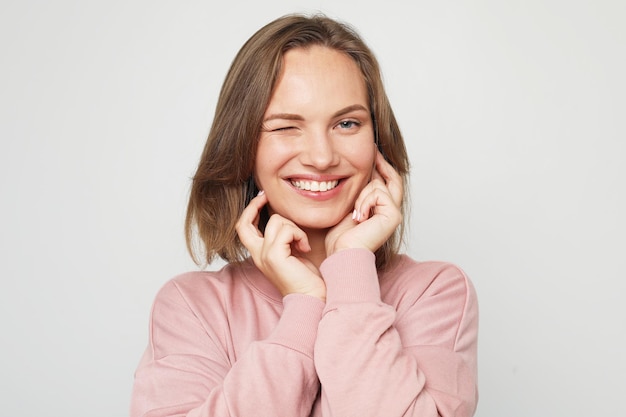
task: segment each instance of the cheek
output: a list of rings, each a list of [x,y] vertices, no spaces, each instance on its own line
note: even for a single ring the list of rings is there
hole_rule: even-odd
[[[368,180],[370,179],[375,167],[376,146],[373,142],[369,142],[361,146],[355,146],[348,150],[352,164],[356,168],[366,176]]]
[[[271,171],[272,162],[272,151],[268,145],[265,141],[261,141],[258,146],[257,149],[255,161],[254,174],[257,185],[261,186],[265,181]]]
[[[254,179],[257,186],[260,190],[264,190],[268,187],[270,180],[270,176],[271,176],[269,164],[266,162],[260,161],[257,159],[254,171]]]
[[[267,141],[262,138],[257,149],[254,171],[255,180],[260,189],[265,189],[272,186],[279,177],[280,169],[290,160],[290,149],[274,141],[269,140]]]

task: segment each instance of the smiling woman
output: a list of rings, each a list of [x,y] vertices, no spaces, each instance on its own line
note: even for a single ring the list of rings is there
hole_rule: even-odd
[[[192,185],[186,224],[188,245],[199,264],[220,256],[230,263],[218,272],[193,272],[172,279],[159,293],[153,307],[149,345],[136,373],[131,415],[170,416],[317,416],[332,415],[389,416],[472,416],[476,407],[477,304],[473,286],[461,270],[446,263],[416,262],[398,252],[403,228],[408,161],[403,139],[386,96],[376,58],[350,27],[322,16],[309,17],[294,15],[277,19],[258,31],[239,51],[223,84],[213,124]],[[201,249],[193,248],[195,235],[202,242]]]

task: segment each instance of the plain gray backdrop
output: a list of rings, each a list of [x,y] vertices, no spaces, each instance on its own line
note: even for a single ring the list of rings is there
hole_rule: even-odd
[[[285,13],[320,11],[353,24],[379,57],[389,95],[406,139],[412,163],[412,209],[407,250],[414,258],[452,261],[466,270],[478,290],[481,313],[479,352],[480,399],[477,417],[624,416],[626,317],[626,221],[626,123],[626,2],[602,0],[364,1],[135,1],[1,1],[0,6],[0,192],[0,414],[8,416],[67,416],[118,417],[127,416],[133,373],[146,344],[150,307],[157,290],[173,275],[196,268],[186,253],[183,237],[183,220],[190,179],[201,152],[222,80],[238,48],[260,26]]]

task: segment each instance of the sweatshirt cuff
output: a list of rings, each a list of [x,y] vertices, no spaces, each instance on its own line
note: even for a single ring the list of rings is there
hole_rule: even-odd
[[[298,351],[312,358],[313,356],[313,349],[317,335],[317,330],[325,303],[321,300],[312,296],[294,293],[286,295],[283,299],[283,311],[280,319],[277,325],[266,341],[281,345]]]
[[[336,304],[380,301],[380,289],[375,261],[375,254],[365,249],[346,249],[335,253],[326,259],[320,266],[320,270],[326,285],[326,310],[334,308]]]

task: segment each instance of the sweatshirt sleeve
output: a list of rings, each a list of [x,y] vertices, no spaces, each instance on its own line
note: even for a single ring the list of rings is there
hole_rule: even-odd
[[[319,327],[314,350],[315,364],[322,388],[322,408],[324,416],[373,416],[468,417],[473,415],[477,403],[476,372],[477,309],[474,288],[460,270],[448,264],[438,264],[427,271],[428,286],[417,285],[417,277],[410,279],[412,265],[396,272],[403,275],[402,282],[392,288],[397,292],[392,298],[398,302],[393,306],[382,302],[374,254],[366,250],[350,249],[333,254],[320,266],[327,288],[327,301]],[[388,276],[392,280],[400,277]]]
[[[155,301],[152,312],[149,345],[136,372],[131,402],[131,417],[147,416],[154,417],[178,416],[213,417],[266,415],[270,416],[308,416],[319,389],[319,385],[312,359],[314,340],[324,303],[311,297],[294,295],[285,297],[283,312],[275,328],[266,339],[253,342],[235,363],[231,363],[223,341],[225,332],[229,332],[227,319],[216,317],[215,323],[223,323],[209,328],[201,322],[175,283],[170,281],[160,292]]]

